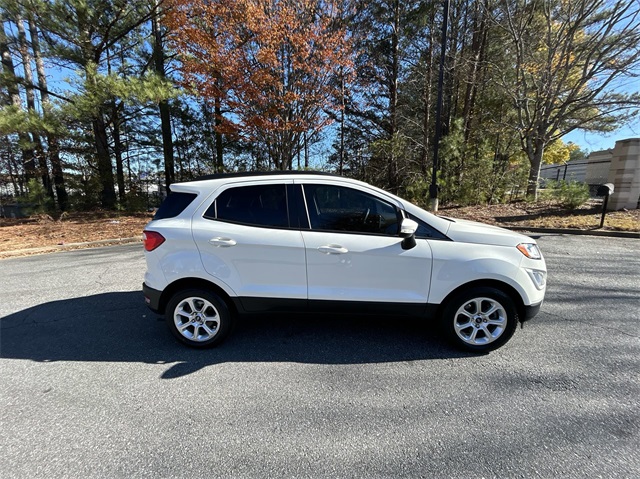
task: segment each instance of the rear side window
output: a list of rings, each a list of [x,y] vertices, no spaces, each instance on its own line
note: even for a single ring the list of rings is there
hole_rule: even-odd
[[[205,213],[204,217],[208,219],[214,219],[236,223],[259,226],[287,228],[289,225],[286,189],[284,184],[271,184],[267,185],[258,185],[230,188],[221,193]]]
[[[176,217],[186,209],[189,204],[197,197],[197,194],[191,193],[175,192],[171,192],[163,202],[152,219],[156,220]]]

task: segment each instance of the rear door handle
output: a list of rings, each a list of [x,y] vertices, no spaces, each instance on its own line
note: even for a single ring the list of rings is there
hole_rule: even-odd
[[[326,254],[343,254],[348,253],[348,249],[345,248],[340,245],[331,244],[329,245],[321,246],[317,248],[319,252]]]
[[[234,240],[229,238],[218,237],[216,237],[209,240],[209,243],[214,246],[219,247],[229,247],[234,246],[238,243]]]

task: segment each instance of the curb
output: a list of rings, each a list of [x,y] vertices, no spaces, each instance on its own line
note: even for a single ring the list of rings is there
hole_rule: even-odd
[[[615,231],[603,230],[589,230],[567,229],[541,228],[535,227],[503,227],[503,228],[514,231],[538,233],[559,234],[591,236],[608,237],[615,237],[633,239],[640,239],[640,232]]]
[[[81,248],[88,248],[133,243],[142,241],[142,236],[138,236],[134,237],[109,239],[87,242],[71,243],[60,245],[54,245],[43,247],[25,249],[0,252],[0,259],[4,259],[16,256],[31,255],[50,253],[60,251],[71,250]]]

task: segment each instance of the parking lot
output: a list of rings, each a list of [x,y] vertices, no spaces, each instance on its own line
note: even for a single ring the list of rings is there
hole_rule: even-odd
[[[244,319],[225,344],[213,350],[195,351],[177,344],[164,325],[144,305],[140,291],[145,265],[140,244],[3,260],[0,265],[0,477],[559,477],[636,477],[640,468],[640,241],[632,239],[547,235],[538,238],[549,269],[548,293],[540,315],[525,325],[503,349],[481,356],[457,352],[442,342],[429,322],[383,317],[372,319],[313,315]]]

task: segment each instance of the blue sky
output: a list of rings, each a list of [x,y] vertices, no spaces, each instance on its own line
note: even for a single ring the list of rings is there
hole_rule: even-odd
[[[628,124],[613,132],[599,134],[592,132],[587,132],[580,130],[576,130],[564,136],[562,139],[565,143],[572,142],[580,146],[581,150],[591,152],[600,150],[613,149],[616,141],[631,138],[636,138],[640,137],[640,120]]]

